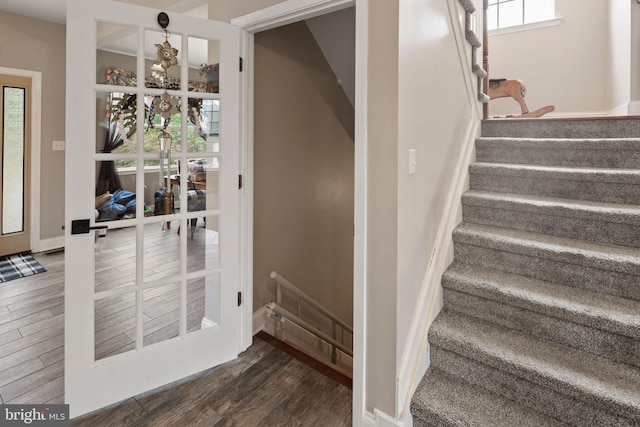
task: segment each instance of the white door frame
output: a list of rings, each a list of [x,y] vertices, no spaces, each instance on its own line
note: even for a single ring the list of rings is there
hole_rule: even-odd
[[[244,55],[247,59],[242,91],[245,95],[241,121],[245,124],[243,131],[243,165],[246,186],[244,195],[243,240],[243,291],[245,295],[252,296],[253,280],[253,169],[254,165],[253,150],[254,146],[253,135],[254,102],[253,97],[253,77],[254,33],[263,31],[354,6],[356,6],[356,72],[355,127],[354,150],[355,157],[354,178],[354,225],[355,229],[354,246],[354,299],[353,315],[354,329],[353,389],[353,425],[358,426],[363,425],[367,418],[365,402],[366,334],[366,232],[367,217],[366,213],[367,149],[367,96],[368,0],[288,0],[270,7],[234,19],[230,22],[246,31],[248,36],[244,43]],[[252,336],[251,317],[252,301],[246,299],[244,318],[246,323],[243,329],[243,343],[246,348],[251,341]]]
[[[41,108],[42,86],[42,73],[38,71],[34,71],[0,67],[0,74],[10,75],[31,78],[31,149],[30,160],[31,164],[30,181],[30,250],[37,252],[41,250],[40,233],[40,169],[41,147]]]

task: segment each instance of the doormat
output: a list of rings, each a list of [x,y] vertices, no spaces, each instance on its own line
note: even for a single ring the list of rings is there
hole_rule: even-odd
[[[39,263],[35,259],[29,252],[0,257],[0,283],[44,272],[47,270]]]

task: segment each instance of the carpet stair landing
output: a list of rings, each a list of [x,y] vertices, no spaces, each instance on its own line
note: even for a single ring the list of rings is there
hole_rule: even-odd
[[[640,138],[640,119],[571,121],[545,120],[483,123],[483,136],[476,141],[477,161],[470,166],[470,189],[462,196],[463,222],[453,231],[454,260],[442,277],[444,308],[429,329],[431,356],[430,367],[413,396],[411,408],[415,426],[640,426]]]

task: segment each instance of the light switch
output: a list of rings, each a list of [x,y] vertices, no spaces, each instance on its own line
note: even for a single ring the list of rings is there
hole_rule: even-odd
[[[416,172],[416,162],[417,164],[416,155],[416,150],[414,149],[410,149],[409,152],[409,174],[415,174]]]
[[[54,139],[52,146],[52,150],[55,151],[64,151],[65,149],[65,141],[55,141]]]

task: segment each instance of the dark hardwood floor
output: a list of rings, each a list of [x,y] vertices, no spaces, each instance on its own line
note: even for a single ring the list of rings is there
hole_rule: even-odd
[[[105,411],[74,421],[75,426],[124,426],[251,425],[334,426],[351,425],[351,390],[257,337],[253,345],[236,360],[160,390],[133,398]],[[48,272],[0,284],[0,403],[54,404],[64,402],[64,252],[34,255]],[[132,307],[123,295],[96,303],[96,328],[98,332],[96,354],[98,358],[128,350],[131,346],[131,329],[117,320]],[[151,288],[148,295],[149,309],[144,311],[148,318],[144,329],[145,345],[175,336],[177,320],[175,302],[177,290],[170,286]],[[195,285],[193,293],[193,313],[193,319],[201,319],[201,288]],[[199,321],[189,322],[189,330],[199,330]],[[192,243],[198,243],[198,230]]]
[[[254,344],[235,360],[159,390],[137,396],[106,410],[74,420],[72,426],[277,426],[351,426],[352,393],[350,389],[258,338],[254,338]]]

